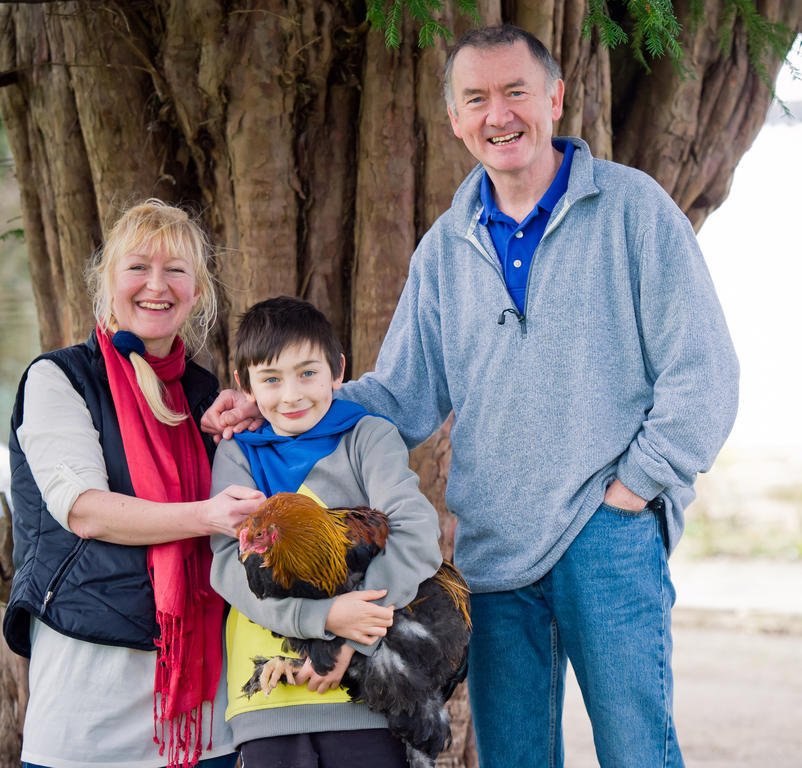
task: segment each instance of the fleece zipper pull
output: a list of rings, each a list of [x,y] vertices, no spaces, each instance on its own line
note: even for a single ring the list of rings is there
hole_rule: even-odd
[[[521,328],[522,335],[526,337],[526,319],[525,314],[519,313],[516,308],[511,307],[502,311],[498,318],[497,323],[500,325],[504,325],[506,320],[506,315],[509,313],[515,316],[519,323]]]

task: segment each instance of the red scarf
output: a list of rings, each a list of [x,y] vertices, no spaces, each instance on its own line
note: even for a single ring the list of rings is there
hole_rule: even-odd
[[[210,587],[211,552],[207,536],[150,546],[148,552],[148,565],[155,595],[156,614],[161,636],[155,639],[157,657],[154,696],[155,742],[160,744],[159,755],[168,745],[168,767],[196,765],[202,750],[202,701],[213,702],[221,671],[222,659],[221,644],[223,601]],[[120,427],[125,455],[134,491],[138,498],[167,503],[208,499],[211,476],[204,446],[192,417],[173,427],[167,426],[155,418],[138,385],[132,365],[112,344],[108,334],[98,326],[96,330]],[[184,343],[177,336],[169,355],[164,358],[143,355],[164,385],[166,404],[178,413],[190,413],[180,379],[185,369]]]

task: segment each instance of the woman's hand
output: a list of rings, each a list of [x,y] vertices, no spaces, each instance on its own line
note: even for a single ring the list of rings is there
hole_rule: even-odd
[[[257,405],[246,397],[242,392],[231,389],[224,389],[220,393],[201,419],[201,427],[202,431],[213,435],[214,443],[219,443],[220,439],[230,439],[234,434],[247,430],[254,431],[260,427],[264,422]]]
[[[238,525],[266,499],[260,491],[248,487],[232,485],[211,499],[201,501],[166,503],[152,501],[109,491],[90,489],[79,495],[69,512],[68,521],[70,530],[80,537],[127,545],[151,545],[218,533],[235,536]]]
[[[294,685],[301,685],[306,681],[308,690],[323,694],[330,690],[336,689],[340,684],[343,676],[349,665],[355,650],[350,646],[343,644],[339,651],[336,662],[332,670],[323,676],[317,674],[308,658],[299,672],[294,677]]]
[[[235,538],[238,526],[265,501],[265,496],[261,491],[243,486],[231,485],[207,501],[203,502],[203,506],[206,517],[207,534],[221,533]]]
[[[388,628],[393,624],[393,606],[385,607],[372,602],[386,596],[386,590],[362,590],[342,594],[335,598],[329,611],[325,625],[325,629],[333,634],[367,645],[372,645],[381,637],[385,636]]]

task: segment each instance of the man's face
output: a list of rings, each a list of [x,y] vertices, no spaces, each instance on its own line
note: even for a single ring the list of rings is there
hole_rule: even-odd
[[[549,85],[544,67],[531,55],[525,42],[520,40],[511,45],[503,44],[490,48],[465,47],[457,53],[452,66],[451,81],[454,104],[448,111],[454,133],[461,138],[472,155],[483,164],[495,183],[505,175],[524,176],[528,173],[536,174],[552,160],[551,140],[553,124],[562,114],[563,84],[560,79]]]

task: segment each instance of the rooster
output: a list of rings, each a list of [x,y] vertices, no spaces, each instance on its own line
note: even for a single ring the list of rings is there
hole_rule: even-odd
[[[411,768],[429,768],[450,739],[450,724],[444,705],[467,671],[467,645],[470,637],[469,590],[459,571],[445,560],[437,572],[421,584],[413,601],[394,612],[393,623],[372,657],[355,653],[341,681],[353,701],[363,700],[370,709],[386,716],[390,731],[405,744]],[[239,547],[251,591],[259,598],[276,597],[327,598],[357,589],[372,558],[384,549],[390,530],[387,515],[364,506],[351,509],[326,509],[305,495],[281,492],[267,499],[238,529]],[[285,638],[283,648],[309,659],[319,676],[331,671],[344,638],[336,637],[332,640]],[[248,697],[261,690],[268,695],[277,678],[286,679],[282,670],[303,665],[303,659],[256,657],[254,661],[254,673],[242,690]]]

